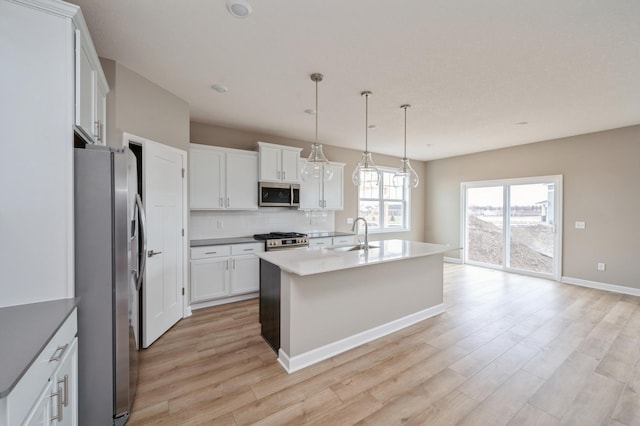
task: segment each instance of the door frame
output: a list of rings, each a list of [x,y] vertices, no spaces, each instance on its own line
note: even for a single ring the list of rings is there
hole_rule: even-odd
[[[563,249],[562,245],[563,223],[563,175],[548,175],[544,176],[533,176],[529,177],[460,182],[460,247],[462,247],[461,260],[463,264],[473,264],[484,267],[515,273],[560,281],[562,274],[562,255]],[[507,267],[507,261],[510,238],[510,214],[506,209],[510,204],[510,191],[504,190],[505,186],[541,183],[545,181],[555,183],[554,204],[555,228],[554,246],[554,271],[551,275]],[[470,262],[467,258],[467,240],[466,229],[467,225],[466,196],[468,188],[488,187],[486,186],[503,186],[503,235],[505,246],[503,252],[503,265],[494,265],[477,262]]]
[[[191,312],[188,302],[189,298],[188,271],[188,252],[189,248],[188,231],[188,219],[189,215],[188,202],[188,161],[187,152],[183,150],[142,137],[129,133],[123,131],[123,147],[128,147],[130,142],[141,146],[144,156],[145,145],[150,143],[162,145],[164,147],[181,155],[183,162],[184,176],[183,180],[182,219],[182,227],[184,231],[182,242],[182,262],[183,266],[182,283],[183,292],[182,297],[182,319],[191,316]],[[144,170],[141,170],[141,175],[143,180],[142,185],[144,189],[145,186],[145,175]],[[142,163],[144,168],[144,160]]]

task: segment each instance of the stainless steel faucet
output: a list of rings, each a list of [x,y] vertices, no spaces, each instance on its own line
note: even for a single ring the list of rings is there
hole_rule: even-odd
[[[368,242],[368,224],[365,218],[363,217],[357,217],[354,221],[352,227],[352,232],[355,232],[357,224],[360,220],[364,222],[365,229],[364,252],[368,254],[369,245]]]

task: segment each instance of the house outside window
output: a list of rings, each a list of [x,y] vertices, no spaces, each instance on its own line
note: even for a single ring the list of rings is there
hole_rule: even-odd
[[[365,180],[359,187],[358,215],[365,218],[368,222],[369,232],[389,232],[410,231],[410,226],[409,214],[410,210],[410,190],[406,185],[402,186],[395,186],[393,180],[395,169],[377,167],[381,175],[380,183]]]

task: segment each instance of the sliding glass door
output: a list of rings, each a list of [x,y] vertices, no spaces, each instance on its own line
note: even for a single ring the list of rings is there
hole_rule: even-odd
[[[510,180],[470,182],[462,184],[463,220],[463,259],[466,263],[557,279],[560,279],[561,251],[561,200],[562,176],[546,176]]]

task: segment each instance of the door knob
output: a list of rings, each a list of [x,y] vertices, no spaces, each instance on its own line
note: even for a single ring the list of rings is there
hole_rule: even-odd
[[[149,250],[148,252],[148,256],[149,258],[162,253],[161,251],[157,252],[152,251],[154,250]]]

